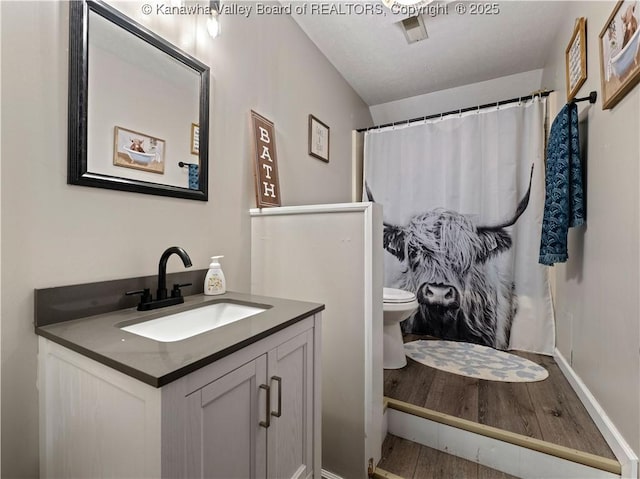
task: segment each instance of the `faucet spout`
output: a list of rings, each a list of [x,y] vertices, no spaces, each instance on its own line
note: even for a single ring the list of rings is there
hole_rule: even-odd
[[[158,277],[157,300],[162,300],[167,298],[166,277],[166,265],[170,256],[174,254],[178,255],[186,268],[191,267],[192,265],[190,258],[186,251],[182,247],[172,246],[165,250],[162,255],[159,262]]]

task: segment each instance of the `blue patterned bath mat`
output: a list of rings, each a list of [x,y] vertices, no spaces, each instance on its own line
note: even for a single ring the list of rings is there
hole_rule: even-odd
[[[471,343],[431,340],[419,340],[404,344],[406,356],[416,361],[431,367],[452,373],[479,379],[508,382],[532,382],[544,380],[549,376],[546,369],[524,358],[488,347]]]

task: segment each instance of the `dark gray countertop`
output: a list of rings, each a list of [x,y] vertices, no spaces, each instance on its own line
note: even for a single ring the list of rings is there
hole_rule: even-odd
[[[271,334],[324,309],[324,305],[313,303],[230,292],[216,296],[193,295],[185,297],[185,303],[156,310],[140,312],[133,308],[36,327],[36,333],[53,341],[153,386],[160,387],[234,352]],[[272,306],[265,311],[204,333],[180,341],[170,342],[160,342],[121,330],[119,326],[134,324],[221,301],[228,301],[243,304],[249,303]]]

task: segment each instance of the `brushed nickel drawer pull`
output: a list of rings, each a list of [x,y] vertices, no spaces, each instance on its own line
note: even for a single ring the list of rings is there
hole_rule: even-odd
[[[270,388],[268,385],[262,384],[258,388],[263,389],[266,391],[266,419],[265,421],[261,421],[260,420],[259,425],[263,427],[268,428],[270,427],[270,413],[271,407]]]
[[[281,417],[282,411],[282,378],[278,376],[272,376],[271,380],[276,381],[278,384],[278,399],[277,412],[273,412],[272,410],[271,414],[275,417]]]

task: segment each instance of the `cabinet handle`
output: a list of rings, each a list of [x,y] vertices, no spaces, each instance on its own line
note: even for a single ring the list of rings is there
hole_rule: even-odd
[[[278,376],[272,376],[271,380],[276,381],[278,384],[278,399],[277,412],[273,412],[272,410],[271,414],[275,417],[281,417],[282,411],[282,378]]]
[[[263,389],[266,391],[266,419],[265,421],[261,421],[260,420],[259,425],[263,427],[268,428],[270,427],[270,413],[271,407],[270,402],[270,388],[268,385],[262,384],[258,388]]]

